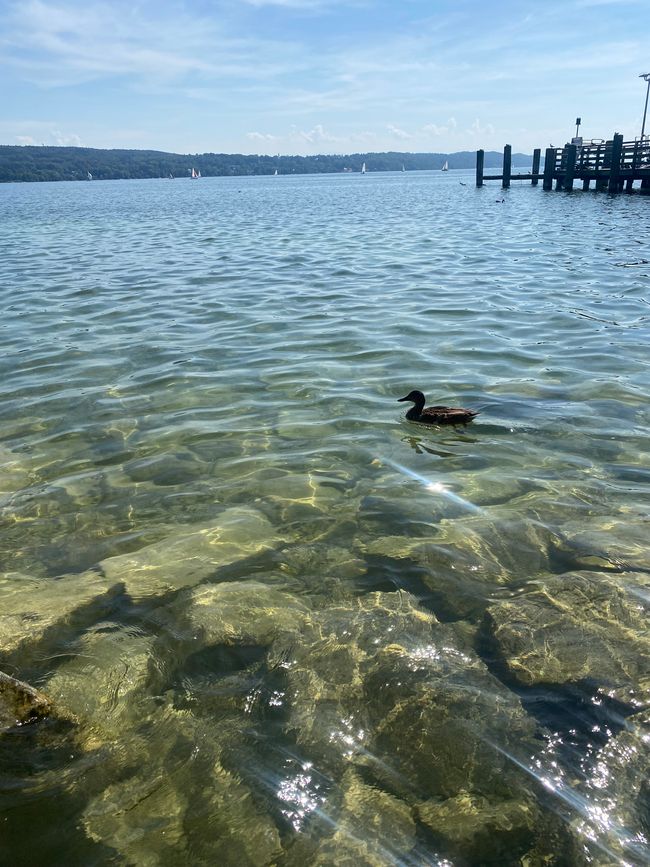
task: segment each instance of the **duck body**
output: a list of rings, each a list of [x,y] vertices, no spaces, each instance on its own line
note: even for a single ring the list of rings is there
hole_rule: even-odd
[[[460,424],[464,425],[473,420],[479,413],[463,408],[440,405],[425,407],[425,396],[421,391],[413,390],[405,397],[398,399],[398,402],[411,402],[415,405],[406,413],[406,419],[420,423],[440,425],[451,424],[455,425]]]

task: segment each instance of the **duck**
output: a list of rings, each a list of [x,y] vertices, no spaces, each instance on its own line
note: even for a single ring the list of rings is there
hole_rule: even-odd
[[[423,392],[413,389],[410,393],[396,402],[411,402],[415,404],[406,414],[406,419],[426,424],[442,425],[447,424],[461,424],[465,425],[473,420],[480,413],[468,409],[441,405],[436,405],[424,408],[426,400]]]

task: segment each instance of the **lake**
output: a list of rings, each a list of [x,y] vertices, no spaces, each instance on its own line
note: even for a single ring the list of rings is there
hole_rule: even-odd
[[[0,733],[0,861],[14,864],[425,865],[650,864],[650,634],[650,435],[650,200],[639,196],[547,192],[525,185],[475,187],[469,171],[1,185],[0,669],[43,690],[53,703],[51,716]],[[468,427],[428,427],[405,421],[403,395],[421,389],[429,402],[464,406],[481,413]]]

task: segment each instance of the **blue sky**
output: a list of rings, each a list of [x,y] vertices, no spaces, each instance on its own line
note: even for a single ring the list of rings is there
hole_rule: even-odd
[[[220,152],[303,154],[393,150],[446,152],[513,145],[516,151],[562,144],[574,133],[574,118],[581,114],[585,137],[608,137],[617,130],[630,139],[640,132],[646,83],[637,76],[650,70],[650,0],[558,0],[506,2],[463,0],[251,0],[0,0],[0,144],[64,144],[104,147],[151,148],[185,153]]]

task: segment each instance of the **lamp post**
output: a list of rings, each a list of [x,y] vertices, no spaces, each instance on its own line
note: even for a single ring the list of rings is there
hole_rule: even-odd
[[[648,84],[646,94],[644,111],[642,124],[641,135],[641,143],[644,139],[645,126],[648,104],[648,97],[650,94],[650,73],[649,73],[639,75],[639,77],[644,79]]]

